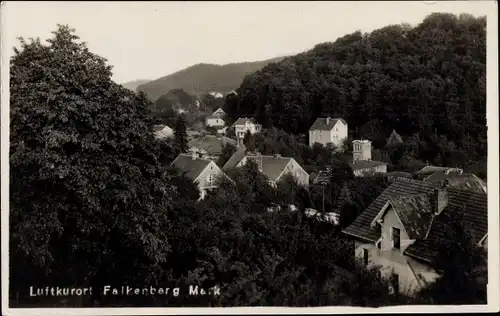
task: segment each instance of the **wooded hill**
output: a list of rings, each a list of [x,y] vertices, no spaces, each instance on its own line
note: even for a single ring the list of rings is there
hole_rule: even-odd
[[[197,96],[203,95],[212,92],[228,93],[237,88],[241,83],[245,76],[259,70],[270,63],[282,61],[284,57],[279,57],[262,61],[237,63],[222,65],[200,63],[171,74],[149,82],[138,87],[138,91],[142,91],[146,93],[151,100],[154,101],[161,96],[172,90],[181,89],[190,94]]]
[[[239,96],[227,97],[225,110],[232,119],[244,115],[253,115],[266,127],[272,125],[293,134],[306,133],[316,118],[322,116],[342,117],[347,120],[354,138],[369,133],[372,140],[380,139],[380,145],[394,128],[405,140],[413,139],[420,152],[420,159],[442,163],[450,163],[438,157],[440,153],[437,147],[442,146],[441,155],[447,152],[450,157],[462,157],[460,164],[468,163],[479,156],[486,156],[486,18],[462,14],[458,16],[452,14],[436,13],[429,16],[419,25],[413,27],[405,24],[388,26],[369,33],[354,32],[338,39],[334,42],[317,45],[311,50],[269,65],[245,78],[238,90]]]

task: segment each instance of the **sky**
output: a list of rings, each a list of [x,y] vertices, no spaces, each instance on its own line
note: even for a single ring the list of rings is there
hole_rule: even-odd
[[[76,34],[87,43],[91,51],[107,59],[109,64],[113,65],[113,79],[119,83],[142,79],[156,79],[198,63],[226,64],[236,62],[264,60],[275,57],[296,54],[313,48],[316,44],[335,41],[339,37],[359,30],[366,32],[391,24],[408,23],[415,25],[419,23],[428,15],[434,12],[468,13],[477,16],[487,15],[487,11],[497,10],[492,1],[486,0],[466,1],[307,1],[239,2],[234,1],[206,2],[185,1],[171,2],[53,2],[3,1],[2,6],[2,50],[18,45],[17,37],[39,37],[43,40],[49,38],[59,24],[67,24],[76,29]]]

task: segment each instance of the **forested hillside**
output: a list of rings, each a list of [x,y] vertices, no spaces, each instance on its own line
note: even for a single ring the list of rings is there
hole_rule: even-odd
[[[467,14],[457,15],[436,13],[429,16],[420,24],[414,27],[407,25],[391,25],[366,34],[356,32],[338,39],[332,43],[319,44],[309,51],[286,59],[279,63],[271,64],[245,78],[239,90],[240,97],[232,96],[226,100],[226,110],[232,119],[243,115],[254,115],[266,127],[272,125],[294,134],[305,133],[318,116],[342,117],[346,119],[353,137],[369,136],[372,140],[385,139],[394,128],[406,141],[410,138],[413,148],[405,148],[405,155],[438,164],[450,164],[465,165],[486,156],[486,17],[476,18]]]
[[[214,91],[224,93],[229,92],[238,87],[245,76],[254,72],[262,68],[270,63],[281,61],[284,57],[280,57],[262,61],[226,64],[227,65],[204,64],[197,64],[161,78],[149,82],[138,87],[138,91],[143,91],[154,101],[162,95],[174,89],[181,89],[190,94],[198,96]]]

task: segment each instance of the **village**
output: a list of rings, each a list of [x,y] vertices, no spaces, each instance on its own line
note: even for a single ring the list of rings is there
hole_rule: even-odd
[[[487,249],[488,242],[487,215],[487,183],[474,174],[463,172],[461,168],[427,165],[414,174],[400,171],[387,172],[387,162],[372,160],[371,140],[358,138],[348,145],[348,123],[342,118],[323,117],[316,120],[309,130],[308,144],[312,147],[316,144],[342,151],[345,146],[352,146],[352,160],[350,166],[355,177],[384,176],[392,184],[360,215],[342,232],[355,242],[355,256],[367,266],[380,266],[381,277],[392,275],[391,291],[410,295],[437,279],[440,275],[429,266],[436,251],[429,242],[438,238],[447,224],[441,213],[447,210],[452,213],[468,205],[467,220],[474,224],[475,231],[479,233],[476,240],[478,246]],[[311,190],[317,190],[329,181],[330,172],[328,168],[313,175],[308,174],[294,158],[278,155],[264,155],[258,152],[248,151],[243,141],[247,133],[252,135],[262,132],[262,127],[254,118],[242,117],[227,127],[223,108],[219,108],[206,118],[205,125],[216,129],[215,135],[191,134],[188,152],[180,154],[171,164],[186,174],[198,187],[201,200],[217,188],[218,178],[228,178],[226,172],[234,168],[243,167],[249,159],[255,162],[259,170],[274,188],[285,176],[292,176],[297,183]],[[338,226],[340,213],[308,208],[303,212],[307,217]],[[233,145],[237,149],[222,167],[215,164],[226,144]],[[155,135],[158,139],[174,137],[173,130],[167,126],[155,126]],[[387,141],[388,145],[402,143],[402,137],[394,129]],[[296,205],[269,206],[268,212],[284,209],[296,211]],[[233,138],[225,136],[229,128],[234,131]]]

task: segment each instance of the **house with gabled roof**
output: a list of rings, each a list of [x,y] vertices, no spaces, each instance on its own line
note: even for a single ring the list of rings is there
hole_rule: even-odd
[[[280,155],[263,155],[259,153],[247,153],[241,150],[237,150],[224,166],[222,170],[227,170],[243,166],[250,160],[254,161],[257,164],[259,171],[267,177],[271,185],[276,186],[279,181],[282,180],[285,175],[292,175],[298,183],[304,186],[309,186],[309,175],[292,157],[283,157]]]
[[[448,223],[443,214],[447,213],[452,216],[460,212],[465,208],[464,219],[470,228],[474,230],[474,237],[478,246],[487,248],[488,220],[487,198],[486,194],[445,187],[433,183],[407,179],[397,179],[342,232],[348,236],[354,241],[354,255],[368,266],[378,266],[382,276],[388,277],[393,274],[392,290],[411,295],[439,277],[439,273],[432,268],[431,263],[438,250],[437,246],[440,238],[444,233]]]
[[[226,113],[223,109],[219,107],[217,110],[212,113],[212,116],[216,116],[221,117],[226,115]]]
[[[428,182],[437,183],[443,185],[446,183],[447,186],[459,189],[475,191],[476,192],[487,193],[487,186],[486,182],[474,174],[470,173],[464,173],[460,171],[456,172],[456,171],[445,170],[447,171],[437,171],[422,180]]]
[[[309,146],[312,147],[316,142],[325,146],[330,143],[337,147],[341,146],[343,142],[348,136],[348,124],[344,119],[340,118],[333,118],[328,117],[324,118],[317,118],[309,130]]]
[[[236,137],[240,140],[244,138],[247,132],[249,132],[252,134],[259,133],[262,129],[262,125],[257,123],[255,119],[254,118],[242,117],[243,118],[238,118],[238,119],[233,125],[235,129],[235,133]]]
[[[225,173],[220,169],[214,161],[206,159],[201,159],[197,157],[196,152],[191,154],[180,154],[172,163],[173,166],[185,173],[188,178],[192,179],[194,183],[198,186],[200,193],[200,200],[204,198],[207,194],[209,192],[213,190],[217,187],[217,180],[221,177],[225,177],[229,179]]]

